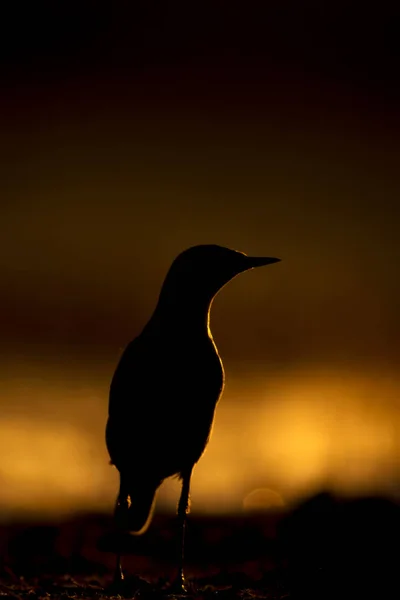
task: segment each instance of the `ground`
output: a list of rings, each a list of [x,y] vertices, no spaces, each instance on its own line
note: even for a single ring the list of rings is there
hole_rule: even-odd
[[[399,597],[397,545],[400,533],[399,505],[384,499],[356,499],[352,501],[339,501],[325,493],[308,500],[291,513],[271,513],[222,517],[190,517],[187,530],[186,573],[189,584],[189,598],[196,600],[264,599],[269,600],[365,598],[368,593],[383,600]],[[168,586],[174,576],[177,552],[175,519],[170,515],[156,515],[148,532],[139,538],[114,536],[110,515],[80,515],[56,524],[4,524],[0,530],[2,564],[0,571],[0,596],[5,599],[62,600],[101,600],[118,596],[148,600],[156,600],[169,597]],[[122,549],[126,577],[123,587],[116,590],[112,584],[114,561],[113,551],[117,545]]]

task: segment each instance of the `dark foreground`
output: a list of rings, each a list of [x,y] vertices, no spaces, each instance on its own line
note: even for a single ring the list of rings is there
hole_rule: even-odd
[[[198,600],[222,600],[254,598],[277,600],[301,598],[324,600],[330,599],[375,597],[384,600],[400,597],[400,570],[398,544],[400,537],[400,507],[390,501],[374,498],[339,502],[328,495],[319,495],[307,501],[290,514],[262,514],[245,517],[190,518],[187,530],[186,573],[189,583],[189,597]],[[80,516],[60,524],[30,525],[17,524],[0,527],[1,545],[0,596],[5,599],[96,600],[118,596],[148,600],[160,599],[169,597],[168,586],[173,577],[176,552],[174,519],[157,514],[149,531],[140,538],[116,538],[112,532],[111,519],[103,516]],[[113,589],[112,576],[114,561],[112,551],[117,545],[123,550],[126,579],[122,588]]]

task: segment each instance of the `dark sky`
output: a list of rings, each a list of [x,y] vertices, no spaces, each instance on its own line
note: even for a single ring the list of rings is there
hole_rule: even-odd
[[[99,433],[105,418],[108,382],[122,347],[139,332],[154,307],[162,279],[175,254],[196,243],[218,243],[252,254],[281,256],[281,264],[240,277],[225,288],[214,304],[211,325],[232,383],[232,395],[267,372],[290,384],[293,372],[325,372],[383,378],[396,386],[399,360],[399,190],[398,31],[400,10],[381,2],[369,7],[346,2],[112,2],[37,2],[29,8],[13,5],[3,16],[0,113],[1,129],[0,285],[2,405],[9,412],[10,399],[29,414],[35,411],[40,393],[54,378],[69,390],[75,380],[96,390]],[[398,418],[399,406],[391,390],[387,415]],[[45,413],[69,414],[65,398]],[[23,395],[17,385],[27,382]]]

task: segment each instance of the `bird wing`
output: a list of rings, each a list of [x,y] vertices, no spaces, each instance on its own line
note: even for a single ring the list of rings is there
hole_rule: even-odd
[[[155,454],[168,444],[168,438],[176,436],[181,416],[182,399],[181,385],[172,384],[174,377],[171,371],[171,361],[166,349],[160,344],[145,343],[139,336],[128,345],[121,358],[111,382],[109,404],[109,419],[107,427],[107,444],[113,464],[119,465],[125,458],[132,463],[132,458],[144,459],[147,465],[154,455],[154,461],[160,461]]]
[[[131,470],[149,469],[153,466],[165,477],[181,470],[181,465],[186,462],[192,466],[198,460],[207,442],[214,415],[215,406],[221,391],[222,375],[220,362],[210,341],[206,339],[199,344],[200,349],[194,353],[171,339],[150,339],[139,336],[128,345],[120,360],[112,381],[110,391],[109,418],[106,437],[108,449],[113,463],[119,468],[125,464]]]

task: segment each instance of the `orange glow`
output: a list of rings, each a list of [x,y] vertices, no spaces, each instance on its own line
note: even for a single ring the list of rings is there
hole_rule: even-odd
[[[42,421],[21,417],[4,419],[0,423],[0,451],[3,458],[0,467],[0,478],[4,482],[0,494],[0,504],[7,510],[32,512],[43,511],[55,513],[66,512],[72,509],[100,509],[108,506],[103,493],[105,485],[104,469],[99,461],[93,460],[94,454],[89,438],[72,425],[58,422]]]
[[[343,493],[365,493],[380,491],[395,495],[400,462],[400,412],[398,404],[400,381],[380,376],[360,377],[348,374],[317,373],[307,374],[298,372],[275,378],[259,378],[250,382],[229,380],[218,410],[212,438],[204,456],[195,468],[192,484],[192,511],[221,513],[288,504],[300,496],[328,486]],[[9,381],[5,387],[0,425],[0,450],[2,458],[0,465],[0,507],[4,515],[20,511],[46,514],[82,510],[112,510],[116,498],[118,477],[116,470],[109,465],[104,442],[104,430],[107,408],[107,386],[78,386],[65,390],[63,380],[57,378],[46,385],[39,380],[25,382]],[[171,479],[163,485],[158,496],[158,507],[174,510],[178,498],[180,482]]]
[[[253,490],[243,499],[243,509],[247,512],[255,512],[264,511],[281,508],[284,506],[284,502],[281,496],[273,490],[266,488]]]

